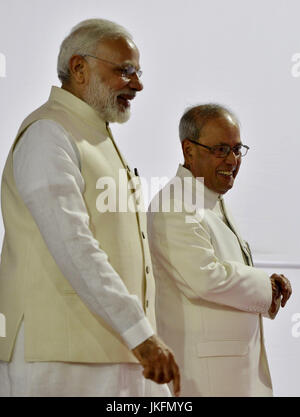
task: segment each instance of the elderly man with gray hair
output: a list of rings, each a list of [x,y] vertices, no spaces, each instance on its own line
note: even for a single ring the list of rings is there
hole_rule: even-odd
[[[85,21],[76,26],[62,43],[58,59],[58,75],[62,83],[62,88],[53,87],[48,101],[24,120],[9,153],[2,178],[2,207],[5,231],[0,270],[0,311],[6,316],[6,338],[0,338],[0,396],[169,396],[170,392],[165,383],[173,380],[175,393],[179,394],[179,371],[172,353],[155,334],[154,287],[150,254],[148,246],[145,213],[138,210],[102,210],[98,202],[100,190],[99,179],[110,178],[116,186],[116,200],[130,189],[130,183],[136,179],[113,139],[109,123],[123,123],[129,119],[131,102],[143,87],[140,79],[139,52],[131,36],[123,27],[107,20],[96,19]],[[123,183],[119,183],[119,172],[124,172]],[[136,209],[139,203],[133,199]]]
[[[179,166],[176,176],[152,201],[149,211],[148,232],[157,292],[157,306],[158,332],[173,349],[181,369],[182,396],[272,396],[272,386],[263,339],[262,314],[274,318],[280,306],[284,306],[291,294],[290,282],[282,275],[274,274],[270,277],[266,272],[253,267],[249,246],[241,237],[225,205],[223,197],[233,186],[242,161],[249,148],[241,142],[238,120],[231,111],[217,104],[206,104],[193,107],[182,116],[179,129],[185,164]]]

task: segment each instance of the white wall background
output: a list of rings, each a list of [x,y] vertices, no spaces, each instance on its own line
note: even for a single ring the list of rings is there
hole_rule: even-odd
[[[234,188],[226,197],[245,237],[251,243],[256,263],[281,263],[282,267],[271,272],[284,272],[292,281],[294,292],[289,306],[272,322],[266,320],[266,336],[275,394],[282,396],[300,396],[298,377],[300,370],[300,339],[292,335],[292,316],[300,311],[299,257],[300,235],[299,159],[300,155],[300,74],[297,63],[291,61],[300,51],[299,0],[127,0],[4,0],[0,0],[0,171],[3,169],[7,154],[20,123],[27,114],[46,100],[52,84],[59,85],[56,75],[56,59],[60,43],[72,27],[80,21],[92,17],[106,18],[122,24],[133,34],[141,53],[144,89],[133,104],[132,119],[126,124],[113,126],[114,135],[121,149],[132,167],[138,167],[140,175],[150,180],[151,176],[173,176],[182,157],[177,131],[179,119],[186,106],[197,103],[218,102],[229,106],[237,113],[242,125],[242,140],[252,148],[244,161]],[[0,229],[0,241],[3,236],[2,223]]]

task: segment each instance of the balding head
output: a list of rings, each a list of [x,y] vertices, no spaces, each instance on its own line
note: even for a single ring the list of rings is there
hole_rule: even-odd
[[[230,118],[233,122],[239,126],[239,122],[237,118],[233,113],[233,112],[224,106],[217,104],[212,103],[208,104],[204,104],[191,107],[186,110],[182,117],[180,121],[179,128],[179,133],[180,141],[183,142],[187,138],[194,140],[201,138],[201,133],[206,123],[211,120],[222,117],[226,117]]]

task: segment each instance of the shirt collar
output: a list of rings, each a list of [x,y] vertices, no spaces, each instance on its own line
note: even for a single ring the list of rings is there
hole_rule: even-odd
[[[199,188],[199,183],[201,184],[199,189],[203,188],[204,196],[204,208],[208,209],[212,209],[217,205],[218,201],[218,200],[222,198],[222,195],[211,190],[204,185],[203,181],[200,180],[193,176],[193,175],[190,170],[186,168],[181,164],[180,163],[176,174],[179,178],[191,177],[192,179],[193,188],[195,191],[196,187],[196,181],[198,181],[197,185]]]
[[[92,126],[103,133],[107,134],[106,123],[92,107],[82,100],[68,91],[58,87],[53,86],[50,94],[49,101],[58,102],[65,107],[67,107],[69,111],[76,114],[76,116],[84,120],[88,124]]]

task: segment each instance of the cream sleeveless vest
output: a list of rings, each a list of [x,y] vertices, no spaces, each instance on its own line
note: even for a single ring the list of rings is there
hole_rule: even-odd
[[[5,232],[1,258],[0,275],[0,312],[6,316],[6,338],[0,338],[0,360],[9,361],[12,355],[15,340],[21,320],[24,315],[25,327],[25,360],[30,361],[56,361],[106,363],[136,362],[135,358],[123,341],[101,318],[90,312],[60,271],[48,249],[29,211],[19,196],[14,180],[12,155],[14,147],[26,129],[34,122],[41,119],[49,119],[59,123],[71,134],[80,154],[81,170],[86,186],[83,196],[90,218],[90,227],[101,248],[108,254],[109,261],[125,283],[130,293],[137,295],[144,307],[145,313],[155,330],[154,295],[155,291],[146,228],[146,215],[142,212],[111,212],[101,213],[97,210],[96,203],[100,191],[96,187],[97,179],[106,176],[113,178],[117,186],[116,198],[118,204],[118,188],[119,170],[125,170],[125,188],[134,176],[121,155],[105,123],[90,106],[65,90],[53,86],[48,102],[28,116],[22,124],[7,159],[2,178],[2,210]]]

